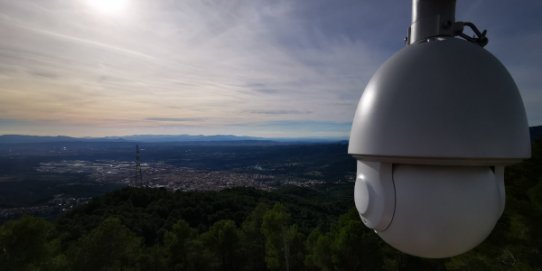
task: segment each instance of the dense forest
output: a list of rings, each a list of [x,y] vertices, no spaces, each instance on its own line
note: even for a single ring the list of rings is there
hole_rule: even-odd
[[[330,184],[312,188],[285,187],[276,191],[268,192],[245,188],[239,188],[215,192],[173,192],[162,189],[125,188],[94,199],[87,204],[77,208],[52,221],[28,216],[0,224],[0,270],[277,270],[542,270],[542,145],[540,141],[533,143],[533,158],[506,169],[507,208],[490,237],[474,250],[456,257],[438,260],[423,259],[402,254],[385,244],[370,230],[363,226],[353,206],[353,184],[337,185]]]

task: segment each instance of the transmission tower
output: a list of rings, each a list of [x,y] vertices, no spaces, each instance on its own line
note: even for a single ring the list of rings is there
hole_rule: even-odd
[[[141,167],[140,158],[140,150],[139,145],[136,145],[136,154],[135,158],[136,162],[135,167],[135,176],[133,185],[137,187],[142,187],[143,185],[143,180]]]

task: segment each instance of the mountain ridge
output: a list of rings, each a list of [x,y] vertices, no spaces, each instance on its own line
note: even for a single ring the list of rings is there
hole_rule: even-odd
[[[158,135],[148,134],[120,136],[90,137],[75,137],[58,135],[56,136],[39,136],[15,134],[0,135],[0,144],[40,143],[78,142],[139,142],[143,143],[188,142],[217,142],[240,141],[265,141],[288,142],[339,142],[348,141],[347,138],[304,137],[292,138],[252,137],[254,136],[222,135],[192,135],[188,134],[172,135]],[[532,140],[542,140],[542,125],[538,126],[533,126],[529,128],[530,136]]]
[[[124,142],[147,143],[185,142],[215,142],[264,141],[289,142],[331,142],[344,141],[347,139],[341,138],[312,138],[308,137],[304,138],[271,138],[230,135],[190,135],[186,134],[176,135],[139,135],[117,136],[95,137],[74,137],[57,135],[59,136],[38,136],[26,135],[9,134],[5,135],[0,135],[0,144],[20,144],[43,143],[79,142]]]

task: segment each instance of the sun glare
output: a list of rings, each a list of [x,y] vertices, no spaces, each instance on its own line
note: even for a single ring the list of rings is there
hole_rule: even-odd
[[[115,14],[119,14],[123,12],[126,8],[129,0],[86,0],[86,3],[91,7],[101,13],[114,15]]]

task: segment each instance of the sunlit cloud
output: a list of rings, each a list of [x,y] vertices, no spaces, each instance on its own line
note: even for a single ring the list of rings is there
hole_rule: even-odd
[[[107,14],[111,14],[116,15],[121,14],[128,11],[125,9],[128,7],[130,0],[86,0],[85,3],[90,7],[102,13]]]

